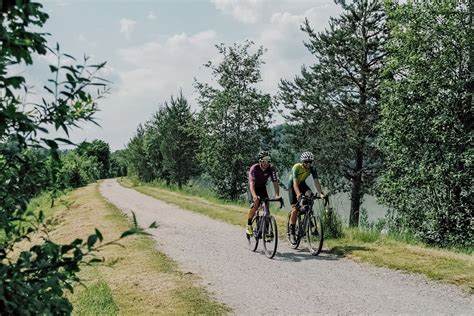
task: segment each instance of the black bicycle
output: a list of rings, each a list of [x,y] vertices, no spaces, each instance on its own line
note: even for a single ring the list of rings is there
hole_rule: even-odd
[[[308,191],[299,198],[297,205],[299,210],[295,227],[295,239],[293,243],[290,237],[290,223],[291,211],[288,215],[287,228],[287,236],[293,249],[298,249],[302,239],[305,237],[309,251],[312,255],[317,256],[321,251],[324,239],[324,231],[322,219],[322,213],[313,211],[314,204],[314,200],[322,198],[314,194],[310,191]],[[328,193],[324,198],[324,208],[329,204]]]
[[[260,199],[261,203],[252,221],[253,235],[247,235],[248,243],[250,250],[256,251],[260,239],[262,239],[265,254],[268,258],[272,259],[275,255],[277,251],[278,241],[278,233],[276,221],[273,215],[270,213],[269,202],[280,202],[280,208],[284,206],[283,197],[278,199],[267,199],[269,198]]]

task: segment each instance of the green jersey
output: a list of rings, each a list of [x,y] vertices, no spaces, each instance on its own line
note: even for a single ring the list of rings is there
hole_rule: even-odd
[[[304,167],[302,163],[296,163],[292,168],[292,170],[290,176],[290,183],[291,181],[292,183],[293,179],[297,179],[300,182],[304,182],[306,179],[310,174],[312,175],[314,179],[318,179],[318,176],[317,171],[315,166],[311,165],[308,169]]]

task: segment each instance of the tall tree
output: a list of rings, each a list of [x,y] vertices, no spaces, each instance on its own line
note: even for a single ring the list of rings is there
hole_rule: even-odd
[[[260,67],[262,63],[263,48],[259,47],[254,54],[250,52],[254,42],[247,41],[241,45],[237,44],[227,47],[223,44],[216,46],[223,59],[219,64],[208,62],[205,66],[211,70],[218,87],[196,81],[195,86],[200,95],[198,101],[201,107],[198,117],[198,126],[200,138],[200,150],[198,157],[204,171],[209,175],[215,190],[222,197],[234,199],[244,192],[246,187],[246,170],[254,158],[262,143],[266,143],[264,136],[268,128],[271,118],[271,97],[267,94],[263,94],[254,87],[261,79]]]
[[[144,127],[140,124],[137,129],[136,135],[132,137],[130,141],[127,145],[126,151],[128,175],[136,176],[140,181],[150,181],[155,179],[154,175],[156,171],[153,165],[153,160],[149,160],[149,152],[145,143],[145,139],[146,131]]]
[[[320,173],[324,178],[324,184],[333,190],[349,192],[351,201],[350,212],[350,226],[358,226],[359,214],[364,194],[371,190],[379,172],[381,161],[380,154],[375,145],[376,133],[375,126],[379,119],[379,105],[381,74],[385,53],[384,46],[387,36],[385,15],[381,1],[357,0],[351,1],[335,0],[344,9],[339,17],[330,18],[329,29],[316,34],[307,19],[301,28],[309,37],[309,41],[304,44],[316,59],[315,64],[309,67],[303,66],[300,77],[296,77],[293,81],[281,80],[279,98],[287,110],[286,118],[290,127],[293,143],[300,150],[311,150],[315,152],[315,157]]]
[[[110,151],[109,144],[101,140],[98,139],[91,142],[83,142],[78,146],[77,150],[79,154],[88,157],[95,157],[99,165],[99,171],[101,180],[109,176],[110,163],[110,155],[111,155]]]
[[[382,200],[394,210],[393,215],[402,229],[408,229],[427,242],[439,245],[472,245],[474,240],[472,179],[473,175],[473,92],[474,34],[472,22],[473,2],[447,1],[411,1],[405,4],[389,1],[387,6],[390,31],[390,39],[387,45],[389,56],[386,70],[387,78],[384,82],[382,109],[381,134],[381,147],[386,157],[385,170],[381,185]]]
[[[170,182],[177,184],[180,187],[188,181],[192,176],[196,175],[198,170],[197,163],[197,158],[198,140],[192,129],[195,123],[195,121],[187,101],[181,91],[175,99],[172,95],[169,103],[165,101],[164,108],[165,115],[162,126],[159,127],[161,136],[160,149],[163,160],[163,168],[166,172]]]

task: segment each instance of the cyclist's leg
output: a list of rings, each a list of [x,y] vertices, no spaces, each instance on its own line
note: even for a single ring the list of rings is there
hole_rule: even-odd
[[[251,201],[251,203],[252,203],[247,215],[247,221],[246,232],[249,236],[253,233],[252,222],[256,212],[260,205],[260,203]],[[255,193],[262,199],[262,195],[266,195],[268,198],[268,195],[265,187],[261,188],[262,187],[256,187],[255,189]]]
[[[289,195],[291,207],[290,226],[292,233],[293,234],[294,234],[294,230],[298,214],[299,209],[298,209],[296,193],[294,190],[293,186],[291,186],[289,191],[290,197]],[[308,190],[310,190],[306,182],[300,182],[299,186],[300,192],[304,193]]]
[[[297,198],[296,193],[291,182],[288,187],[289,187],[289,200],[291,207],[291,212],[289,221],[290,231],[290,240],[291,244],[296,242],[295,231],[295,226],[298,213],[297,204]]]

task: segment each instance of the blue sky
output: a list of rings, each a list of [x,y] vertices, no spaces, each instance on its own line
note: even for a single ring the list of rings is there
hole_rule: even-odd
[[[280,78],[290,79],[298,74],[302,65],[313,63],[313,58],[304,46],[305,34],[298,29],[306,16],[317,32],[327,27],[330,16],[338,15],[340,9],[330,0],[137,0],[133,1],[117,0],[47,0],[41,2],[50,17],[43,30],[52,34],[48,37],[51,45],[60,44],[62,51],[79,58],[86,54],[95,62],[107,61],[107,66],[102,76],[112,81],[111,94],[99,102],[100,111],[96,116],[101,127],[86,123],[71,133],[71,139],[75,142],[86,140],[102,139],[110,144],[112,150],[124,148],[135,132],[138,125],[149,120],[161,104],[182,89],[193,110],[198,110],[193,83],[194,77],[201,81],[210,82],[210,72],[202,65],[210,60],[219,62],[219,56],[214,45],[222,42],[228,45],[249,39],[267,49],[262,59],[267,63],[262,67],[262,82],[258,87],[265,93],[275,94]],[[34,67],[26,71],[26,75],[35,86],[38,94],[45,83],[48,63],[54,61],[53,55],[37,57]]]

